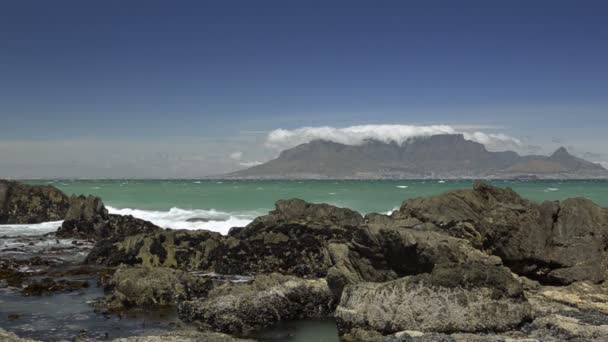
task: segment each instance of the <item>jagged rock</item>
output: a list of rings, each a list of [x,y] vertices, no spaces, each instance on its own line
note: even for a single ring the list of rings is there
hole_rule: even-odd
[[[254,342],[256,341],[247,339],[247,340],[236,338],[226,334],[211,332],[185,331],[179,331],[157,336],[137,336],[126,338],[115,339],[114,342]]]
[[[33,185],[29,185],[12,181],[0,180],[0,224],[29,224],[62,220],[65,216],[69,207],[69,198],[59,190],[52,186]]]
[[[117,241],[129,236],[142,233],[151,233],[162,229],[147,221],[128,216],[115,215],[109,214],[100,198],[93,196],[84,196],[72,196],[70,200],[70,206],[62,225],[57,231],[56,235],[61,238],[75,238],[99,240],[104,239],[108,239],[112,241]]]
[[[183,271],[160,267],[149,268],[145,267],[120,267],[104,286],[113,290],[104,300],[103,306],[113,310],[118,310],[131,307],[154,307],[175,305],[180,301],[205,296],[211,287],[211,281],[195,277]]]
[[[540,281],[546,284],[568,284],[576,281],[587,280],[598,282],[605,280],[608,263],[608,212],[588,200],[580,198],[571,199],[560,202],[546,202],[539,204],[523,199],[510,189],[504,189],[477,182],[472,190],[458,190],[435,196],[405,201],[399,211],[392,213],[393,225],[440,230],[457,237],[464,238],[472,242],[475,247],[486,250],[502,258],[503,262],[515,272]]]
[[[417,330],[448,333],[458,332],[503,331],[510,329],[531,318],[530,304],[525,299],[522,287],[506,268],[477,264],[460,265],[454,264],[442,264],[436,266],[432,272],[415,276],[406,277],[384,283],[362,283],[346,286],[335,314],[340,334],[347,335],[354,329],[373,331],[386,335],[406,330]]]
[[[182,302],[178,308],[179,317],[185,321],[198,322],[203,329],[222,332],[241,336],[256,330],[273,325],[279,321],[316,317],[322,317],[330,314],[333,310],[333,299],[326,282],[322,279],[305,279],[277,274],[258,275],[251,284],[226,284],[209,291],[208,298]]]

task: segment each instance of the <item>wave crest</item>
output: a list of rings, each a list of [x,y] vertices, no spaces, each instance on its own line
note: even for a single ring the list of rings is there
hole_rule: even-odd
[[[116,208],[109,206],[107,208],[110,214],[128,215],[151,222],[162,228],[197,230],[203,229],[220,233],[226,235],[231,227],[243,227],[250,223],[255,217],[259,216],[259,212],[253,212],[231,213],[219,211],[212,209],[208,210],[200,209],[183,209],[174,207],[166,211],[160,211],[124,208]]]

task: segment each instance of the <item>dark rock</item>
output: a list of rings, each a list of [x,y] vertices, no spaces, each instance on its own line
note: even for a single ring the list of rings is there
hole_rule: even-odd
[[[12,181],[0,180],[0,224],[29,224],[62,220],[65,216],[69,207],[69,198],[59,190],[52,186],[33,185],[29,185]]]
[[[18,262],[14,260],[8,259],[0,259],[0,280],[7,286],[2,286],[4,287],[11,286],[15,287],[19,287],[22,283],[27,277],[27,275],[20,271],[20,266]]]
[[[178,312],[181,319],[191,322],[198,322],[203,330],[210,330],[242,336],[265,327],[270,326],[280,321],[327,316],[333,311],[333,299],[326,282],[322,279],[304,279],[276,274],[257,276],[252,284],[225,284],[210,291],[207,298],[179,303]]]
[[[213,269],[215,258],[209,258],[221,244],[224,238],[221,234],[202,230],[193,231],[185,230],[159,230],[152,233],[129,236],[118,242],[108,239],[98,241],[87,257],[85,262],[95,264],[100,264],[108,266],[117,266],[121,264],[130,265],[142,265],[148,267],[165,267],[178,268],[184,270],[200,270]]]
[[[464,265],[442,264],[436,266],[431,273],[407,277],[384,283],[362,283],[346,286],[335,314],[340,334],[347,334],[354,329],[373,331],[386,335],[406,330],[417,330],[442,333],[492,331],[504,331],[515,327],[531,318],[531,309],[523,293],[522,287],[506,268],[476,264]]]
[[[104,239],[109,239],[112,241],[118,241],[128,236],[143,233],[148,233],[160,230],[162,229],[147,221],[128,216],[115,215],[109,214],[100,198],[92,196],[72,196],[70,200],[71,204],[64,221],[62,225],[57,231],[56,235],[61,238],[75,238],[99,240]]]
[[[69,280],[63,279],[55,280],[51,278],[43,278],[45,279],[38,280],[31,283],[21,290],[21,296],[38,296],[47,295],[59,292],[70,292],[80,290],[84,288],[89,287],[88,281],[82,280]]]
[[[432,197],[415,199],[404,202],[400,210],[392,215],[395,224],[410,227],[421,227],[443,231],[451,235],[469,240],[476,247],[490,252],[502,258],[503,262],[515,272],[548,284],[568,284],[575,281],[586,280],[600,282],[606,279],[606,270],[608,266],[608,212],[588,200],[580,198],[571,199],[561,202],[546,202],[539,204],[523,199],[512,190],[499,188],[479,182],[474,185],[474,190],[459,190]]]

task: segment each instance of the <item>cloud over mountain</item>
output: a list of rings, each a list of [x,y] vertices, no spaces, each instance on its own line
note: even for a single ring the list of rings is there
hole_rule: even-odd
[[[490,150],[518,149],[523,145],[521,140],[504,134],[488,133],[447,125],[431,125],[427,126],[387,124],[383,125],[359,125],[340,128],[327,126],[315,127],[304,127],[291,130],[283,129],[277,129],[270,132],[267,137],[266,145],[278,149],[290,148],[314,140],[321,139],[349,145],[359,145],[368,140],[376,140],[387,143],[394,142],[400,144],[417,137],[425,137],[442,134],[463,134],[466,139],[484,144]]]

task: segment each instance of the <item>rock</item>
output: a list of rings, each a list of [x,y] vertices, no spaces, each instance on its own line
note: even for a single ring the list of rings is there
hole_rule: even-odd
[[[327,316],[333,311],[333,299],[326,282],[322,279],[305,279],[277,274],[258,275],[251,284],[226,284],[210,291],[207,298],[183,302],[179,304],[178,310],[179,316],[182,320],[199,323],[203,330],[210,330],[242,336],[265,327],[270,326],[280,321]]]
[[[119,310],[136,306],[146,308],[175,305],[179,301],[205,296],[211,287],[211,281],[194,277],[186,272],[162,267],[145,268],[119,267],[105,285],[113,291],[104,299],[103,306],[112,310]]]
[[[469,240],[477,248],[486,250],[502,258],[503,262],[516,273],[539,281],[545,284],[567,284],[577,281],[588,280],[594,282],[600,282],[606,279],[606,270],[608,266],[608,212],[588,200],[580,198],[571,199],[561,202],[546,202],[539,204],[525,200],[510,189],[503,189],[477,182],[472,190],[458,190],[435,196],[405,201],[399,211],[392,213],[393,226],[414,227],[443,231],[453,236]]]
[[[89,287],[88,281],[80,280],[70,280],[62,279],[56,280],[48,277],[40,280],[35,281],[29,284],[21,290],[21,296],[39,296],[48,295],[59,292],[70,292],[80,290]]]
[[[0,224],[29,224],[62,220],[65,216],[69,207],[69,198],[63,193],[53,186],[29,185],[12,181],[0,180]]]
[[[115,339],[114,342],[254,342],[256,341],[247,339],[247,340],[236,338],[226,334],[211,332],[185,331],[179,331],[157,336],[137,336],[126,338]]]
[[[576,318],[557,315],[549,315],[535,320],[532,325],[534,330],[531,335],[541,339],[545,340],[549,337],[553,337],[558,341],[608,341],[608,324],[598,325],[593,325],[582,322]]]
[[[406,330],[417,330],[442,333],[492,331],[506,331],[532,318],[530,306],[526,300],[521,286],[505,267],[500,267],[477,264],[462,265],[452,264],[442,264],[436,266],[431,273],[402,278],[384,283],[362,283],[346,286],[335,314],[340,333],[345,335],[354,329],[373,331],[386,335]]]
[[[557,313],[564,314],[564,312],[597,312],[602,315],[606,315],[608,320],[608,288],[604,285],[600,285],[587,282],[579,282],[566,286],[544,286],[533,290],[527,291],[526,295],[532,305],[534,311],[543,315]]]
[[[327,280],[337,301],[339,300],[343,287],[348,284],[354,284],[360,282],[383,282],[396,279],[405,276],[431,272],[436,264],[449,263],[460,264],[479,263],[487,265],[501,265],[501,260],[494,256],[490,256],[472,247],[469,241],[452,237],[436,232],[412,229],[378,228],[371,224],[367,234],[367,238],[363,239],[364,234],[360,234],[357,239],[345,244],[330,244],[328,249],[333,265],[328,271]]]
[[[86,263],[101,264],[108,266],[117,266],[121,264],[130,265],[140,265],[148,267],[163,267],[178,268],[184,270],[200,270],[213,269],[215,259],[220,258],[218,249],[224,238],[221,234],[204,230],[191,231],[187,230],[159,230],[151,233],[129,236],[118,242],[108,239],[98,241],[87,257]]]
[[[324,277],[332,264],[326,249],[328,244],[334,242],[343,242],[351,240],[354,236],[362,231],[358,228],[363,222],[362,216],[358,213],[349,209],[340,208],[325,204],[311,204],[297,199],[277,201],[275,210],[266,215],[257,218],[245,228],[231,231],[229,236],[217,250],[219,258],[215,261],[215,271],[219,273],[232,274],[254,274],[276,272],[303,277]]]
[[[2,286],[5,287],[11,286],[16,287],[20,287],[23,281],[27,278],[26,274],[20,271],[20,263],[14,260],[10,259],[0,259],[0,281],[7,286]]]
[[[14,334],[5,330],[1,328],[0,329],[0,341],[5,342],[37,342],[37,341],[29,339],[24,339],[20,338]]]
[[[61,238],[74,238],[100,240],[104,239],[108,239],[113,242],[121,240],[128,236],[144,233],[151,233],[162,229],[147,221],[128,216],[115,215],[109,214],[100,198],[92,196],[72,196],[70,200],[70,206],[62,225],[57,231],[56,235]]]

